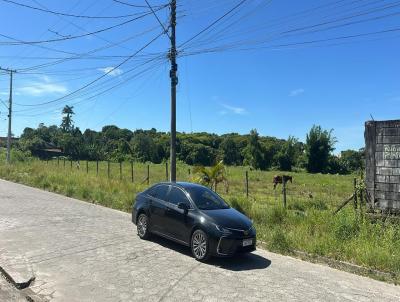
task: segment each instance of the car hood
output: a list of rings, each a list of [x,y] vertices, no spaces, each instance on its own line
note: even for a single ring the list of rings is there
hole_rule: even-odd
[[[218,225],[223,227],[236,229],[247,230],[251,227],[252,223],[250,219],[238,211],[232,208],[227,209],[205,210],[201,210],[205,215],[212,219],[214,223]]]

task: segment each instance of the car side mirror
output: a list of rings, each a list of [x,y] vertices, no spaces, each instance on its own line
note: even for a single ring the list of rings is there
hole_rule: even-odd
[[[181,202],[179,203],[177,204],[179,205],[177,205],[179,209],[183,209],[186,213],[189,209],[189,205],[187,203]]]

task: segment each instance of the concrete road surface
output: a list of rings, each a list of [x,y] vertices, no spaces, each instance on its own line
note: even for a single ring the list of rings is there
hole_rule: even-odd
[[[139,240],[128,214],[10,182],[0,180],[0,265],[19,283],[26,282],[32,275],[36,278],[29,288],[35,295],[34,299],[48,301],[231,301],[400,301],[400,287],[318,265],[261,250],[249,255],[226,259],[213,259],[207,264],[198,262],[191,257],[188,249],[156,237],[151,241]]]

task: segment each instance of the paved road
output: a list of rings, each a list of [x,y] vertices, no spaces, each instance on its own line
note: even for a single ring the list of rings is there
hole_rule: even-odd
[[[29,287],[38,297],[45,301],[313,301],[400,301],[400,287],[343,272],[337,270],[260,250],[250,255],[226,259],[213,259],[207,264],[199,263],[192,258],[186,248],[161,239],[146,241],[138,239],[128,214],[24,186],[0,180],[0,265],[10,273],[17,282],[27,281],[32,274],[37,278]]]

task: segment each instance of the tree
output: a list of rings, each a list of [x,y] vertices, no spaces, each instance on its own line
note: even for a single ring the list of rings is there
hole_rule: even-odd
[[[297,139],[291,136],[289,136],[288,140],[284,143],[281,149],[277,154],[277,161],[279,169],[279,170],[286,171],[291,171],[293,166],[294,166],[296,161],[297,153],[296,147],[298,143]]]
[[[255,169],[264,169],[265,167],[264,162],[263,151],[262,144],[261,146],[259,135],[256,129],[252,129],[250,133],[248,140],[247,146],[245,147],[243,151],[244,159],[244,164],[249,165]]]
[[[143,132],[135,132],[131,142],[132,149],[134,158],[138,160],[143,162],[150,161],[157,163],[161,162],[159,160],[157,151],[156,146],[152,137],[148,135],[147,135]]]
[[[216,153],[214,149],[208,146],[201,144],[185,143],[182,145],[183,153],[184,154],[186,154],[185,161],[187,164],[192,165],[212,166],[215,163]]]
[[[329,130],[331,131],[324,130],[319,126],[314,125],[311,129],[306,138],[306,149],[307,163],[306,167],[308,172],[313,173],[324,173],[328,172],[329,157],[331,153],[334,149],[334,146],[337,141],[333,134],[333,129]]]
[[[346,165],[350,171],[358,171],[363,169],[364,167],[364,149],[360,149],[359,151],[352,150],[348,150],[342,151],[340,157],[341,159]]]
[[[73,124],[72,115],[74,115],[73,106],[69,106],[67,105],[63,108],[62,113],[63,117],[62,119],[61,128],[63,132],[70,132],[72,131],[74,127]]]
[[[220,156],[225,164],[230,165],[239,165],[241,162],[241,157],[240,150],[233,138],[227,136],[221,143],[219,147]]]

